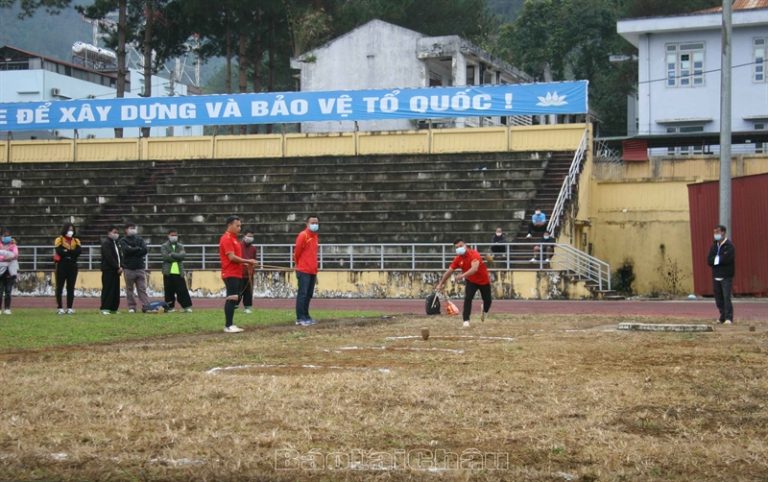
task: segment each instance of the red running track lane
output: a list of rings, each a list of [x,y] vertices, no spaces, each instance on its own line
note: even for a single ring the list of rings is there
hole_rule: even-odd
[[[704,300],[684,301],[632,300],[615,301],[527,300],[494,300],[491,311],[496,313],[565,315],[569,314],[663,316],[698,319],[716,319],[718,315],[714,300]],[[389,313],[424,314],[424,300],[404,299],[318,299],[312,300],[312,308],[332,310],[369,310]],[[768,320],[768,299],[738,299],[734,301],[735,320]],[[55,300],[51,297],[35,297],[15,296],[13,302],[14,308],[55,308]],[[254,308],[295,309],[295,299],[285,299],[263,298],[254,300]],[[220,298],[193,298],[193,306],[199,308],[222,308],[224,300]],[[75,309],[96,309],[100,306],[98,298],[76,298]],[[480,301],[475,299],[476,311],[480,309]],[[121,298],[121,308],[125,309],[125,300]],[[462,300],[454,300],[460,305]]]

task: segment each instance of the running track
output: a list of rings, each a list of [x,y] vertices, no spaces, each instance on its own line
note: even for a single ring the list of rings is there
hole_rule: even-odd
[[[558,315],[576,314],[581,315],[666,316],[680,318],[705,319],[717,319],[717,310],[712,299],[703,300],[685,300],[667,301],[645,300],[601,301],[497,300],[493,302],[492,312],[521,314]],[[404,299],[314,299],[311,307],[315,309],[351,310],[371,310],[389,313],[424,314],[424,300]],[[768,321],[768,299],[750,299],[734,299],[735,320],[759,320]],[[55,300],[51,297],[32,297],[16,296],[13,300],[13,308],[55,308]],[[292,309],[296,306],[293,299],[254,299],[254,308]],[[193,298],[193,306],[197,308],[221,308],[224,300],[213,298]],[[78,298],[75,302],[75,309],[97,309],[99,305],[98,298]],[[125,309],[125,298],[121,302],[121,309]],[[476,309],[480,308],[480,301],[476,299]],[[456,300],[458,307],[462,306],[460,300]]]

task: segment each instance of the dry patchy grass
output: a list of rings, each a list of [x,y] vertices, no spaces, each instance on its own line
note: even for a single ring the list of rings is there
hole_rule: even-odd
[[[618,332],[613,329],[620,320],[606,317],[500,316],[462,331],[456,318],[398,318],[382,321],[344,321],[325,323],[313,328],[267,327],[236,335],[188,335],[71,349],[0,355],[2,382],[0,433],[0,479],[151,480],[765,480],[768,475],[768,376],[768,321],[758,322],[754,333],[739,325],[704,334]],[[430,328],[431,338],[425,342],[419,337],[422,326]],[[645,322],[670,322],[645,318]]]

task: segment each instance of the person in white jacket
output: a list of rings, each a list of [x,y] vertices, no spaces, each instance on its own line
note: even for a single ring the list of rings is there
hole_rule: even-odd
[[[8,229],[4,229],[0,242],[0,312],[7,315],[12,314],[11,309],[11,298],[19,268],[18,259],[18,248]]]

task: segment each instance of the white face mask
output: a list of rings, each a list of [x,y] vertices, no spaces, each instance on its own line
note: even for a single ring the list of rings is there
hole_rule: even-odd
[[[116,240],[119,238],[119,234],[117,233],[113,233],[111,232],[107,234],[108,238],[112,240]]]
[[[168,238],[171,243],[175,243],[178,242],[178,236],[169,236]]]
[[[133,228],[132,229],[128,229],[126,232],[128,236],[133,236],[137,234],[137,229]]]
[[[466,246],[456,247],[456,254],[462,256],[466,253]]]
[[[319,229],[319,224],[315,223],[311,224],[309,224],[309,227],[310,231],[315,232],[317,232]]]
[[[244,237],[243,240],[245,244],[251,244],[254,240],[254,238],[252,237]]]
[[[74,233],[74,231],[73,230],[69,230],[68,232],[67,230],[66,237],[71,237],[69,238],[73,237]]]
[[[714,240],[717,241],[721,241],[722,239],[722,234],[715,234],[714,236]]]

